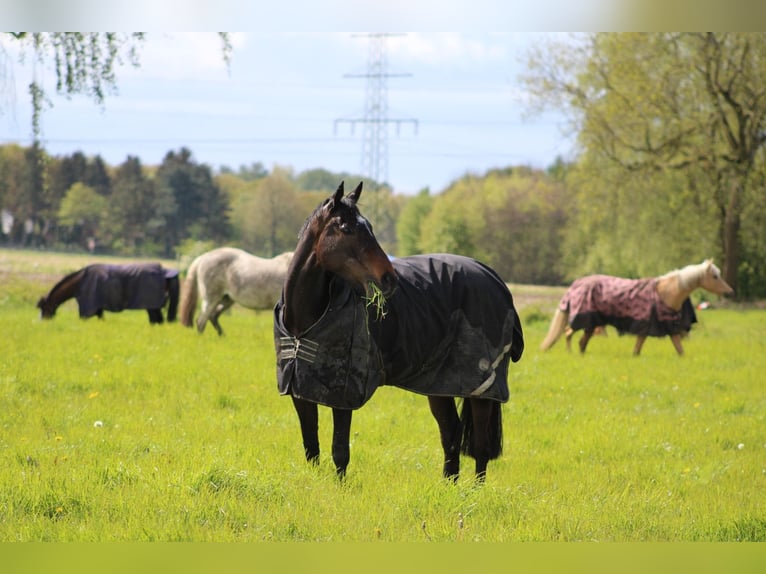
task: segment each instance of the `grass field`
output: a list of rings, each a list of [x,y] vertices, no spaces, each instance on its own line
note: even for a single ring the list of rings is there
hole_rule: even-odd
[[[702,312],[680,359],[667,340],[649,339],[640,358],[631,357],[633,341],[613,333],[591,340],[587,355],[567,354],[562,341],[545,355],[537,349],[549,324],[537,319],[551,311],[562,289],[513,287],[524,317],[527,349],[521,361],[511,367],[511,399],[504,407],[505,453],[490,465],[485,486],[474,486],[471,459],[464,459],[461,480],[453,486],[440,479],[441,453],[436,425],[422,396],[382,387],[368,404],[354,414],[351,463],[346,483],[337,483],[329,454],[331,423],[329,411],[321,417],[322,461],[317,468],[304,462],[298,423],[290,401],[277,393],[270,313],[236,309],[221,319],[227,336],[218,338],[211,329],[202,336],[177,324],[150,326],[145,312],[133,311],[80,321],[73,302],[63,305],[53,321],[40,322],[34,302],[64,273],[91,261],[81,257],[0,250],[0,541],[766,541],[766,396],[762,390],[766,367],[766,310],[715,309]]]

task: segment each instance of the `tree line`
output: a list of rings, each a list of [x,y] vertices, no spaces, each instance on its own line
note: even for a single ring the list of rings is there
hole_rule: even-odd
[[[483,259],[509,280],[537,283],[558,283],[565,277],[558,263],[566,194],[564,183],[545,172],[524,167],[497,169],[482,175],[467,174],[435,196],[427,189],[412,197],[394,193],[390,187],[351,173],[334,173],[320,168],[296,173],[290,168],[277,166],[269,170],[258,163],[233,169],[224,166],[216,174],[207,165],[198,163],[188,148],[168,152],[159,166],[143,166],[137,157],[128,156],[122,164],[110,167],[99,156],[87,157],[81,152],[53,158],[37,147],[0,146],[0,205],[3,215],[0,239],[5,245],[152,257],[176,258],[195,250],[226,244],[235,245],[266,258],[294,248],[298,232],[308,214],[344,180],[350,184],[364,180],[366,191],[361,208],[374,225],[376,236],[387,251],[398,256],[427,251],[451,251]]]
[[[360,205],[385,250],[396,257],[425,252],[453,252],[475,257],[491,265],[507,282],[560,285],[586,273],[608,273],[628,277],[654,276],[707,257],[722,258],[724,249],[715,229],[714,197],[688,188],[684,177],[674,172],[658,172],[650,178],[621,182],[619,173],[602,164],[595,180],[587,162],[567,163],[560,159],[544,170],[521,166],[500,167],[481,174],[466,173],[436,195],[427,188],[412,196],[394,193],[389,185],[367,180],[358,174],[333,172],[319,168],[296,173],[290,167],[276,166],[269,170],[259,163],[216,171],[198,162],[187,148],[168,152],[159,166],[143,166],[137,157],[128,156],[122,164],[110,167],[99,156],[87,157],[79,152],[63,157],[48,157],[41,149],[9,145],[0,147],[0,240],[4,245],[176,259],[187,258],[220,245],[234,245],[266,258],[293,249],[305,217],[344,180],[349,184],[362,180],[367,190]],[[762,196],[743,211],[742,246],[744,253],[739,289],[740,298],[766,297],[766,277],[758,262],[765,258],[766,202]]]

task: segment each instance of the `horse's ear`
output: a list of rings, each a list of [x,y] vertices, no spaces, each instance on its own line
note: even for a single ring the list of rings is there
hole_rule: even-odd
[[[356,204],[358,200],[362,190],[363,184],[364,183],[360,181],[360,182],[356,188],[348,197],[349,200],[354,204]]]
[[[334,205],[340,202],[344,194],[344,181],[341,181],[332,199],[333,202],[332,205],[334,208]]]

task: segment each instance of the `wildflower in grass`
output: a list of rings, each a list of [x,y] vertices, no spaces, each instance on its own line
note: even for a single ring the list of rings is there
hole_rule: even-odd
[[[103,426],[103,422],[100,420],[96,420],[93,424],[94,428],[99,428]]]
[[[739,443],[737,446],[738,450],[743,450],[745,447],[744,443]]]
[[[58,435],[53,439],[58,442],[59,442],[63,440],[63,436],[59,435]]]
[[[89,394],[88,397],[90,399],[97,398],[95,397],[99,396],[99,392],[98,391],[94,391]]]

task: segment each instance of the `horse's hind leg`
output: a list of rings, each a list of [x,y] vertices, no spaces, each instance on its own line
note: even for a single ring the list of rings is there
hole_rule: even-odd
[[[163,324],[163,317],[161,309],[148,309],[147,311],[149,318],[150,324]]]
[[[346,475],[346,470],[350,460],[350,449],[349,445],[350,433],[350,429],[353,411],[348,409],[343,409],[333,408],[333,432],[332,455],[338,477],[342,479]]]
[[[320,450],[318,435],[318,409],[317,404],[304,400],[292,397],[294,406],[299,418],[304,449],[306,460],[311,463],[317,464],[319,460]]]
[[[641,350],[644,343],[646,339],[646,336],[640,335],[637,338],[635,346],[634,345],[633,355],[636,356],[640,355]]]
[[[461,425],[454,399],[450,397],[441,397],[429,396],[428,399],[431,412],[436,420],[439,427],[441,442],[444,453],[444,460],[443,473],[444,477],[456,481],[459,475],[460,459],[460,444],[462,433]]]
[[[225,294],[220,303],[216,305],[210,317],[210,321],[216,330],[219,336],[223,335],[223,331],[218,321],[218,319],[222,313],[224,313],[227,309],[231,308],[234,303],[234,301],[228,296]]]
[[[671,335],[671,340],[676,351],[679,356],[682,356],[684,353],[683,348],[681,342],[681,336],[682,335],[678,334]]]
[[[202,334],[208,321],[214,314],[218,303],[212,304],[209,299],[203,297],[200,309],[200,314],[197,320],[197,331]],[[218,326],[217,330],[221,328]],[[219,336],[221,333],[219,330]]]
[[[584,354],[589,341],[593,335],[595,329],[585,329],[584,333],[579,342],[579,346],[581,354]]]
[[[502,434],[501,420],[497,418],[500,414],[500,403],[484,399],[468,399],[468,405],[464,405],[463,409],[470,408],[472,429],[469,437],[471,444],[463,447],[475,460],[475,473],[477,482],[483,482],[486,476],[487,465],[490,460],[498,457],[502,446]]]

